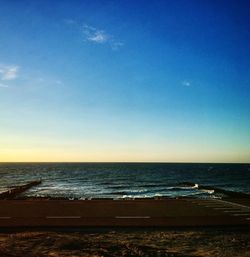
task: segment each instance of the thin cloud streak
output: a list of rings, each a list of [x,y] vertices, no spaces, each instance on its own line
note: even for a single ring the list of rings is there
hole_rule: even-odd
[[[85,24],[85,25],[82,26],[82,32],[85,40],[88,41],[102,44],[106,42],[110,39],[110,37],[106,32],[102,30],[98,30],[98,29],[91,26],[89,26]]]
[[[124,43],[118,40],[112,35],[106,32],[105,30],[94,27],[87,24],[81,24],[75,20],[71,19],[65,19],[64,21],[67,25],[72,26],[78,29],[83,37],[83,41],[95,44],[103,45],[105,44],[110,46],[112,50],[117,50],[121,48],[124,44]]]
[[[5,84],[1,83],[0,82],[0,87],[3,88],[8,88],[9,86]]]
[[[26,84],[27,85],[31,85],[34,87],[40,87],[44,85],[49,85],[60,86],[64,85],[64,82],[60,79],[59,78],[43,77],[26,74],[23,72],[19,76],[19,66],[15,65],[8,65],[0,63],[0,88],[9,88],[10,86],[4,82],[10,82],[16,80],[14,81],[20,82],[20,81]]]
[[[61,80],[57,80],[54,82],[58,85],[63,85],[64,84]]]
[[[0,65],[0,79],[3,80],[13,80],[17,78],[18,76],[18,72],[19,68],[18,66],[10,65],[12,66],[4,65]]]
[[[124,44],[121,42],[115,39],[114,36],[113,36],[109,34],[104,30],[98,29],[92,26],[90,26],[86,24],[85,23],[82,27],[82,32],[84,39],[84,41],[86,41],[98,44],[109,44],[112,50],[117,50],[123,46]]]
[[[27,83],[32,85],[36,87],[36,86],[40,87],[47,86],[60,86],[64,85],[64,83],[61,79],[48,77],[44,77],[28,76],[23,76],[22,79]]]

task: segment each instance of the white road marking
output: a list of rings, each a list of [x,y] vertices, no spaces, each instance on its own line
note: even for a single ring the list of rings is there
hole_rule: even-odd
[[[46,216],[47,219],[77,219],[81,218],[81,216]]]
[[[120,219],[147,219],[152,217],[149,216],[115,216],[115,218]]]
[[[12,218],[7,216],[4,216],[0,217],[0,219],[10,219]]]

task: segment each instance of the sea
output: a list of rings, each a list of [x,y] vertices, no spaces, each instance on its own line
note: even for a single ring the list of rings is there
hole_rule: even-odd
[[[186,196],[201,198],[218,198],[222,197],[221,193],[217,193],[213,190],[200,190],[198,185],[209,186],[237,192],[250,193],[250,164],[222,164],[200,163],[0,163],[0,193],[19,185],[23,185],[31,181],[38,180],[42,180],[41,184],[30,189],[23,194],[22,197],[63,197],[69,199],[79,199],[110,198],[115,199],[165,197],[176,198]]]

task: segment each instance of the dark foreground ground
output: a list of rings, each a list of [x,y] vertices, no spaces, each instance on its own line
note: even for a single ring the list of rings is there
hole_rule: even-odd
[[[156,257],[161,256],[174,257],[181,256],[189,257],[193,256],[214,257],[218,256],[225,257],[250,257],[250,233],[247,229],[237,228],[217,228],[184,229],[156,230],[135,229],[131,230],[101,231],[69,232],[29,232],[7,233],[0,233],[0,257],[36,257],[49,256],[53,257],[78,256],[111,256],[116,257],[142,256],[144,257],[149,256]]]
[[[190,257],[194,256],[211,257],[250,257],[250,207],[249,199],[214,200],[184,199],[163,199],[161,200],[106,200],[77,201],[55,200],[1,200],[0,205],[0,257],[64,257],[68,256],[73,257],[81,256],[92,257],[131,257],[136,256],[144,257],[148,256],[153,257]]]

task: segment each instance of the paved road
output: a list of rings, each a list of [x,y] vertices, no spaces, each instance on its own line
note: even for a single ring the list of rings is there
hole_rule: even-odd
[[[103,227],[118,226],[122,227],[127,226],[150,227],[165,226],[202,226],[225,225],[250,225],[250,207],[245,204],[228,202],[220,200],[176,199],[148,200],[92,200],[76,201],[54,200],[0,200],[0,228],[12,227]]]

